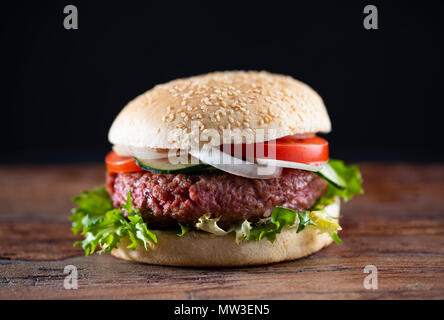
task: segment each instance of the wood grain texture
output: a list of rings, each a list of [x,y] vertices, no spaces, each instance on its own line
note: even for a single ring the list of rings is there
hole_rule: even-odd
[[[122,261],[107,254],[84,257],[81,249],[71,247],[76,238],[70,232],[69,218],[72,197],[81,191],[103,183],[104,169],[102,165],[0,166],[0,299],[85,298],[113,299],[120,298],[143,299],[379,299],[444,299],[444,164],[417,165],[364,163],[360,165],[364,178],[365,195],[357,197],[342,207],[343,244],[331,246],[310,257],[294,261],[253,268],[183,268],[152,266]],[[64,266],[72,264],[78,268],[79,290],[64,290]],[[367,265],[375,265],[378,269],[378,290],[366,290],[363,286],[364,277],[363,268]]]

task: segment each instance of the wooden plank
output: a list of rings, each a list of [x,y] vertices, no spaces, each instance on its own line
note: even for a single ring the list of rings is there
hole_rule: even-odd
[[[382,164],[360,164],[365,181],[365,194],[342,206],[343,245],[333,245],[305,259],[265,266],[245,268],[178,268],[146,265],[122,261],[106,254],[100,256],[84,257],[81,250],[71,246],[77,238],[71,235],[68,219],[71,206],[70,198],[82,190],[103,183],[104,169],[102,165],[0,166],[0,278],[0,298],[103,298],[162,299],[166,298],[185,299],[338,299],[444,299],[444,165]],[[64,267],[69,264],[76,265],[79,275],[79,290],[64,290]],[[365,274],[362,269],[367,265],[375,265],[378,269],[378,290],[366,290],[363,285]]]

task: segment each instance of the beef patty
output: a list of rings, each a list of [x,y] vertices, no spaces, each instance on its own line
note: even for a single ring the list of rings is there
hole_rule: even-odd
[[[107,188],[115,208],[124,204],[129,190],[133,201],[133,206],[140,209],[144,219],[149,226],[160,227],[177,226],[177,222],[189,226],[194,226],[200,217],[209,212],[213,218],[220,217],[218,225],[224,228],[245,219],[254,222],[261,218],[266,218],[270,216],[275,206],[282,206],[300,211],[310,209],[319,198],[326,192],[327,182],[312,172],[293,169],[284,169],[282,174],[279,178],[267,179],[253,179],[245,178],[226,173],[217,173],[196,175],[174,174],[156,174],[149,172],[119,173],[107,172]]]

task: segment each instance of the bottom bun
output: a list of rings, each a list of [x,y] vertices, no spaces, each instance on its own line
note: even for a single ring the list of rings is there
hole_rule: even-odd
[[[225,236],[217,236],[209,233],[198,231],[191,231],[181,237],[169,232],[156,231],[158,238],[158,244],[151,244],[148,250],[138,246],[135,250],[126,248],[130,243],[129,239],[125,238],[120,241],[116,249],[112,250],[111,254],[119,258],[150,264],[175,266],[213,267],[259,265],[273,263],[300,258],[315,253],[332,242],[332,238],[327,234],[321,234],[314,228],[308,227],[296,234],[296,228],[284,228],[273,243],[265,239],[258,242],[253,241],[236,244],[233,232]],[[329,212],[336,211],[339,217],[339,202],[332,204]]]

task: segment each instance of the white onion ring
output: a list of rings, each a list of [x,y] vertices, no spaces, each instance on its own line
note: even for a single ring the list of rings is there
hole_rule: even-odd
[[[145,148],[128,146],[124,145],[113,145],[112,150],[121,156],[132,157],[133,157],[150,160],[151,159],[156,159],[167,158],[168,156],[168,149],[165,150],[167,151],[159,151],[155,149],[147,147]]]
[[[256,162],[261,165],[267,165],[272,166],[283,167],[308,171],[317,172],[323,169],[324,165],[323,164],[319,165],[310,165],[302,163],[293,162],[280,160],[260,158],[256,158]]]
[[[278,167],[271,167],[258,165],[248,161],[235,158],[228,154],[221,151],[217,148],[213,147],[211,151],[207,151],[192,149],[188,152],[193,156],[210,165],[218,169],[234,175],[255,179],[269,179],[279,177],[282,172],[282,168]],[[262,175],[261,172],[266,170],[269,171]]]
[[[128,146],[122,145],[113,145],[112,149],[113,149],[114,152],[121,156],[127,157],[131,157],[132,155],[132,153]]]
[[[295,139],[302,139],[311,138],[315,136],[317,134],[313,133],[304,133],[302,134],[296,134],[288,136],[289,137],[291,137]]]
[[[168,151],[164,152],[165,151],[160,152],[155,150],[155,149],[150,148],[130,147],[129,148],[133,156],[137,158],[150,160],[148,159],[155,159],[168,158]]]

